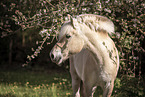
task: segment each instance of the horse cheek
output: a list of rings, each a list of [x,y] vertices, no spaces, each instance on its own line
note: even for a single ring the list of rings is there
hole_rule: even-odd
[[[84,43],[81,39],[77,39],[76,41],[71,41],[69,45],[69,53],[74,54],[78,53],[82,50]]]

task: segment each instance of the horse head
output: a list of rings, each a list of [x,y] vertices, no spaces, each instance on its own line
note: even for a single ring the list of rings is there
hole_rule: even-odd
[[[61,28],[59,35],[59,40],[55,45],[51,51],[50,54],[51,60],[57,64],[60,64],[67,59],[72,55],[73,55],[80,52],[83,48],[85,43],[80,32],[80,28],[79,27],[78,22],[75,18],[71,18],[71,21],[68,22],[63,24],[63,26]]]

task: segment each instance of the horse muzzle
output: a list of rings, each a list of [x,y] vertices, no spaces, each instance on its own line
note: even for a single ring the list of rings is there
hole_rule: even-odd
[[[60,64],[62,63],[62,58],[63,60],[61,53],[62,52],[50,52],[50,57],[52,61],[53,62],[59,65]]]

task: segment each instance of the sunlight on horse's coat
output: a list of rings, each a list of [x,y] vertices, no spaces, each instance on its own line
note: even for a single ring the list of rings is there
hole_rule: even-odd
[[[113,41],[109,36],[108,33],[111,35],[114,31],[114,26],[113,22],[106,17],[100,16],[101,15],[83,14],[85,15],[80,15],[75,18],[71,17],[70,21],[67,22],[62,25],[59,35],[59,40],[56,44],[52,50],[50,54],[52,61],[58,64],[62,63],[64,61],[69,58],[70,58],[70,71],[72,79],[73,95],[75,97],[80,97],[80,93],[83,97],[92,97],[96,87],[100,85],[103,90],[103,97],[110,97],[113,90],[114,82],[115,78],[116,78],[119,67],[119,59],[118,52]]]

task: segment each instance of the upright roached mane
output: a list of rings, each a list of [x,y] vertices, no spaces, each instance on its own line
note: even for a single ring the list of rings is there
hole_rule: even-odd
[[[53,62],[59,64],[66,60],[68,57],[70,60],[70,71],[72,79],[73,95],[75,97],[80,97],[80,93],[82,97],[93,97],[93,94],[98,85],[99,86],[103,89],[103,97],[110,97],[113,90],[114,82],[115,79],[119,68],[119,59],[118,52],[112,39],[108,36],[108,32],[109,34],[114,33],[114,26],[113,22],[106,17],[98,15],[87,14],[83,14],[83,15],[76,16],[76,18],[72,18],[67,22],[62,25],[59,35],[59,40],[56,44],[51,51],[50,56]]]
[[[114,33],[114,25],[112,21],[106,17],[98,15],[87,14],[83,14],[81,15],[75,17],[77,18],[75,18],[78,23],[82,23],[88,26],[91,30],[96,31],[104,32],[105,34],[105,32],[110,34]],[[62,26],[67,26],[65,25],[70,26],[68,24],[71,22],[67,22]],[[62,31],[64,32],[59,34],[65,34],[66,33],[63,33],[67,31]],[[64,30],[68,30],[69,28],[69,27],[66,29],[62,29]],[[62,35],[58,35],[60,36]]]
[[[80,23],[84,23],[90,27],[90,29],[95,30],[93,31],[103,30],[105,33],[105,31],[109,33],[109,34],[114,33],[114,25],[112,21],[106,17],[98,15],[85,14],[87,15],[80,15],[77,17],[77,21]]]

